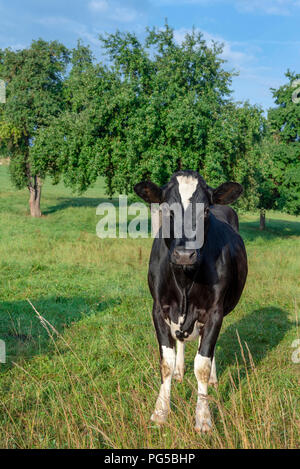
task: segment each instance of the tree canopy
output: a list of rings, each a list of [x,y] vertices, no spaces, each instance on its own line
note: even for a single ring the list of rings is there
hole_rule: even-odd
[[[271,208],[283,210],[289,213],[298,215],[300,211],[300,104],[293,99],[293,94],[295,90],[293,83],[300,78],[300,74],[295,74],[288,71],[286,75],[288,82],[277,89],[272,90],[276,106],[268,111],[268,132],[262,143],[260,164],[261,178],[259,182],[258,191],[260,195],[260,207],[267,209]]]
[[[50,155],[55,152],[54,160],[64,154],[64,179],[66,183],[83,190],[101,174],[105,176],[109,193],[116,191],[130,193],[136,181],[149,178],[162,185],[171,173],[180,168],[204,170],[209,131],[218,120],[222,109],[229,100],[232,73],[225,71],[222,67],[223,61],[220,57],[222,47],[216,44],[209,48],[200,33],[188,33],[183,44],[177,44],[172,30],[167,24],[164,30],[149,30],[143,45],[134,34],[117,32],[100,39],[104,49],[110,60],[109,66],[94,64],[88,50],[80,44],[73,54],[73,68],[65,83],[69,99],[66,110],[58,119],[53,120],[52,128],[43,129],[37,140],[36,148],[46,148]]]
[[[293,101],[294,83],[300,76],[287,71],[288,83],[273,92],[275,107],[269,110],[267,119],[260,107],[233,101],[231,94],[233,71],[225,70],[221,44],[215,43],[208,45],[201,34],[194,30],[180,43],[176,42],[173,29],[166,24],[163,29],[147,29],[144,41],[140,41],[135,34],[118,32],[99,37],[107,62],[97,63],[90,49],[79,41],[76,48],[70,51],[58,42],[33,41],[30,47],[21,51],[0,50],[0,73],[7,83],[7,103],[0,106],[0,146],[11,158],[10,170],[16,187],[28,187],[33,201],[39,200],[42,181],[49,174],[55,183],[62,179],[66,185],[80,192],[85,191],[100,175],[105,177],[107,191],[110,196],[115,192],[131,193],[135,182],[150,179],[161,186],[176,169],[197,169],[212,187],[231,180],[241,183],[245,191],[237,206],[244,209],[280,209],[296,214],[300,213],[299,179],[300,175],[299,164],[300,104]],[[31,214],[40,215],[39,205]]]

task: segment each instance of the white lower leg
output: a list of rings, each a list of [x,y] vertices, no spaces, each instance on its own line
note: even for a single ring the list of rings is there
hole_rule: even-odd
[[[178,341],[177,342],[177,347],[176,362],[174,374],[174,379],[175,379],[181,382],[183,381],[184,371],[184,356],[185,346],[184,342]]]
[[[151,417],[151,420],[159,424],[163,423],[167,420],[168,414],[170,410],[170,397],[172,376],[174,371],[175,365],[175,348],[170,348],[162,345],[162,354],[161,367],[162,383],[160,389],[159,395],[157,399],[154,412]]]
[[[212,425],[208,402],[207,397],[207,392],[208,384],[211,372],[212,362],[209,357],[205,357],[197,353],[194,362],[194,369],[195,375],[197,379],[198,385],[198,396],[196,410],[196,423],[195,428],[197,431],[206,432],[210,431]]]

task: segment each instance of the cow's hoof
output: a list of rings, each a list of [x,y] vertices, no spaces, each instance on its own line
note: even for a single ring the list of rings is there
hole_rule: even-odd
[[[201,433],[209,433],[211,431],[212,427],[212,425],[211,421],[206,420],[206,421],[201,422],[195,426],[195,431]]]
[[[183,376],[184,376],[183,372],[177,371],[175,371],[173,375],[173,378],[177,381],[181,383],[183,382]]]
[[[154,412],[151,416],[150,420],[158,425],[162,425],[167,422],[168,412],[166,411],[154,411]]]

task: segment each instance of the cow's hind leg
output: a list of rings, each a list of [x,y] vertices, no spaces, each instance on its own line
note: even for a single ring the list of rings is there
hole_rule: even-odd
[[[159,316],[159,312],[154,314],[154,322],[158,339],[160,352],[161,385],[154,412],[151,416],[152,421],[160,425],[166,422],[170,409],[170,399],[172,375],[173,375],[175,367],[175,341],[171,336],[169,327],[165,322],[163,318]]]
[[[176,360],[175,369],[173,377],[178,381],[181,382],[183,381],[184,373],[184,356],[185,346],[184,342],[177,340],[177,347]]]

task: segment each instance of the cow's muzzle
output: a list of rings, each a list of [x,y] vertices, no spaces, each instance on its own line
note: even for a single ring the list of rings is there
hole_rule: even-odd
[[[179,247],[175,247],[171,256],[171,260],[173,264],[180,265],[193,265],[196,263],[197,259],[197,251],[192,249],[186,249],[181,246],[177,246]]]

